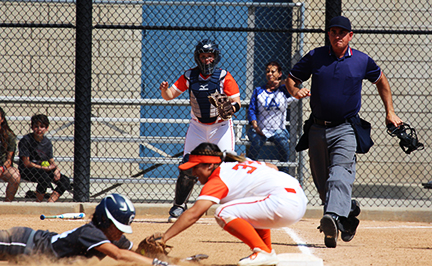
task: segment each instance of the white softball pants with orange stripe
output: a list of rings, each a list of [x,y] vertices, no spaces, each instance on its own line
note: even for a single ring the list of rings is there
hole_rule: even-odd
[[[304,215],[306,211],[307,199],[303,191],[300,190],[295,193],[289,192],[285,192],[269,195],[266,197],[250,197],[231,201],[218,207],[215,213],[216,222],[223,228],[228,223],[236,218],[240,218],[246,220],[256,229],[268,229],[286,227],[298,222]]]

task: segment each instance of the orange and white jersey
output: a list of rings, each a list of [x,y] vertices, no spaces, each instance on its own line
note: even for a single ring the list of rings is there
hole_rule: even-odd
[[[240,96],[239,87],[233,77],[228,71],[220,69],[212,75],[204,76],[195,68],[187,71],[172,85],[177,92],[182,93],[189,89],[190,89],[191,117],[195,120],[204,123],[222,122],[223,121],[218,115],[217,108],[211,105],[207,97],[217,91],[225,94],[231,99]]]
[[[223,204],[234,200],[252,197],[265,197],[269,195],[273,195],[291,193],[305,195],[298,181],[293,177],[285,173],[276,170],[267,166],[263,163],[255,161],[247,161],[242,163],[238,162],[223,162],[212,174],[209,178],[207,183],[203,187],[197,200],[209,200],[219,204]]]
[[[221,80],[220,85],[220,86],[222,90],[227,96],[231,98],[240,96],[239,88],[238,85],[234,79],[230,72],[226,71],[226,75],[224,79]],[[189,87],[189,82],[183,74],[173,85],[176,90],[182,93],[186,91]],[[210,76],[203,76],[202,74],[198,74],[200,75],[200,79],[205,80],[209,79],[212,77]]]

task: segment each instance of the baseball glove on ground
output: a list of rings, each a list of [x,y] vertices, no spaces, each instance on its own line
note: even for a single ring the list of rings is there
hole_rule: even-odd
[[[136,251],[136,253],[140,254],[147,257],[152,258],[165,259],[167,255],[171,250],[173,246],[166,245],[162,240],[163,234],[161,233],[155,233],[152,235],[147,237],[143,240],[140,243]]]
[[[219,93],[219,91],[217,91],[209,96],[208,96],[210,103],[217,108],[218,112],[218,114],[223,120],[227,120],[231,118],[234,113],[234,109],[227,95]]]

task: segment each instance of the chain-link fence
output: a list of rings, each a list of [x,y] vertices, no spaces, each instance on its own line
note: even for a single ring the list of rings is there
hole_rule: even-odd
[[[384,121],[385,111],[375,86],[365,80],[363,87],[361,117],[371,122],[374,145],[369,153],[357,156],[357,175],[352,194],[364,205],[429,207],[431,192],[420,185],[431,180],[428,129],[430,125],[429,85],[431,81],[430,45],[432,29],[432,6],[427,0],[401,4],[389,1],[365,2],[311,1],[299,3],[266,2],[110,1],[31,1],[0,1],[1,101],[8,123],[19,141],[33,130],[30,125],[30,117],[39,113],[49,116],[50,125],[46,136],[52,141],[54,158],[62,173],[69,178],[73,186],[60,197],[61,201],[97,200],[111,192],[123,193],[136,202],[172,202],[179,164],[182,158],[184,140],[190,119],[189,95],[187,91],[171,102],[162,99],[158,84],[167,80],[171,86],[186,70],[195,66],[193,55],[198,40],[209,38],[218,43],[223,55],[218,66],[229,71],[240,86],[242,109],[233,120],[236,134],[236,152],[250,153],[249,126],[247,112],[254,89],[266,83],[265,63],[276,60],[281,64],[284,79],[294,63],[311,49],[325,44],[325,25],[333,15],[341,13],[351,19],[354,35],[351,46],[370,55],[383,70],[390,81],[396,113],[405,121],[416,128],[420,140],[427,148],[406,155],[398,145],[398,139],[387,135]],[[291,102],[287,111],[286,128],[289,133],[288,161],[281,159],[276,145],[270,140],[260,150],[259,160],[271,161],[300,180],[313,206],[321,204],[310,174],[307,152],[296,153],[294,149],[302,130],[302,123],[310,114],[309,99]],[[33,201],[37,183],[23,178],[15,199]],[[13,159],[18,168],[19,155],[18,147]],[[53,184],[46,189],[48,196],[57,186]],[[196,185],[191,201],[195,199],[200,187]],[[73,195],[78,191],[85,193],[84,197]],[[5,192],[7,183],[3,181],[1,190]],[[268,108],[277,109],[277,105],[268,104]],[[90,20],[84,14],[91,14]]]

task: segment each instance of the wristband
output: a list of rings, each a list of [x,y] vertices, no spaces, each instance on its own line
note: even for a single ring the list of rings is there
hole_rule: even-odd
[[[0,166],[2,170],[2,173],[5,172],[6,168],[4,166]]]
[[[238,102],[233,102],[232,104],[234,108],[235,106],[235,112],[234,110],[235,113],[239,111],[240,110],[240,106]]]
[[[159,266],[167,266],[170,265],[166,262],[160,260],[156,258],[154,258],[152,262],[152,265]]]

